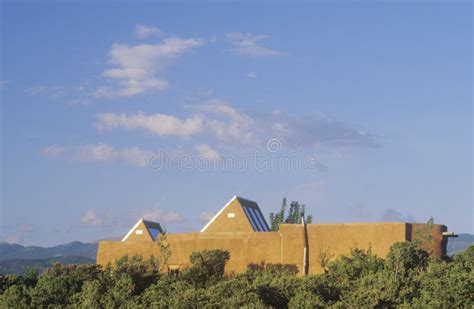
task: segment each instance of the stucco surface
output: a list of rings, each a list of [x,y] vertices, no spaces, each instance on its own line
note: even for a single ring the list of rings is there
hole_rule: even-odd
[[[246,270],[248,264],[253,263],[278,263],[295,265],[302,273],[304,254],[304,230],[301,224],[281,224],[278,232],[229,231],[229,224],[236,224],[231,227],[246,229],[245,221],[236,220],[232,223],[226,223],[225,216],[222,221],[210,231],[184,234],[167,234],[167,241],[170,245],[171,255],[168,261],[168,265],[180,265],[180,269],[187,266],[192,252],[210,249],[221,249],[230,251],[230,260],[226,266],[226,272],[241,272]],[[390,246],[399,241],[412,240],[427,226],[423,224],[395,223],[349,223],[345,224],[307,224],[309,273],[318,273],[322,271],[319,261],[321,251],[327,251],[333,259],[350,252],[350,248],[372,248],[372,252],[381,257],[385,257],[389,250]],[[129,239],[125,241],[100,241],[97,257],[97,263],[103,265],[113,261],[124,255],[160,256],[160,252],[158,244],[152,241]],[[429,246],[433,254],[439,256],[445,253],[446,243],[442,236],[442,232],[448,229],[442,225],[435,225],[432,231],[432,239]],[[231,207],[237,205],[230,205],[228,211],[235,212],[236,217],[245,215],[240,207]],[[226,216],[226,210],[221,214]]]
[[[215,219],[202,233],[223,232],[227,231],[238,232],[253,232],[253,228],[247,218],[238,199],[234,197],[231,201]]]

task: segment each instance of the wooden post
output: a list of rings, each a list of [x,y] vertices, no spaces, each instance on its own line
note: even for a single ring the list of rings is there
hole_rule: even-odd
[[[304,214],[301,218],[301,221],[303,229],[304,248],[303,249],[303,274],[304,276],[308,275],[309,263],[308,242],[307,229],[304,217]]]

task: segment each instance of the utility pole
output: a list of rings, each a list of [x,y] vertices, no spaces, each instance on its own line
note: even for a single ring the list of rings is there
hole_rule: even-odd
[[[303,229],[303,238],[304,242],[303,255],[303,274],[304,276],[308,275],[309,264],[308,262],[309,260],[308,255],[309,257],[308,250],[308,240],[307,229],[305,219],[303,214],[301,217],[301,222]]]

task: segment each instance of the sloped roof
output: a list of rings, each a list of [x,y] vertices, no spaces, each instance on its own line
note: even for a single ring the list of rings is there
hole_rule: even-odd
[[[222,214],[236,199],[242,209],[246,219],[247,219],[250,224],[251,228],[256,232],[260,232],[271,231],[257,203],[253,201],[241,197],[235,196],[202,228],[201,232],[206,231]]]
[[[164,232],[163,231],[160,224],[158,223],[142,219],[140,219],[132,228],[126,235],[122,240],[123,241],[124,241],[136,230],[142,225],[145,227],[146,231],[152,240],[154,241],[160,233]]]

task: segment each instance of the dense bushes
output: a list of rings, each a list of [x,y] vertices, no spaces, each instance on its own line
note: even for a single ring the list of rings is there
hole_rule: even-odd
[[[396,307],[425,308],[470,308],[474,303],[474,245],[453,258],[439,259],[430,259],[425,251],[418,248],[414,243],[395,243],[385,260],[378,258],[369,251],[355,249],[348,255],[329,263],[324,274],[302,277],[296,276],[295,268],[288,265],[250,265],[245,273],[224,275],[224,266],[230,257],[228,251],[212,250],[193,253],[190,259],[192,265],[178,276],[171,276],[160,271],[160,262],[155,259],[144,260],[139,257],[123,257],[112,267],[101,268],[95,265],[65,266],[57,264],[39,276],[34,271],[22,276],[0,276],[0,308],[51,308],[58,307],[91,308],[234,308],[242,307],[253,308],[327,308],[392,308]]]

